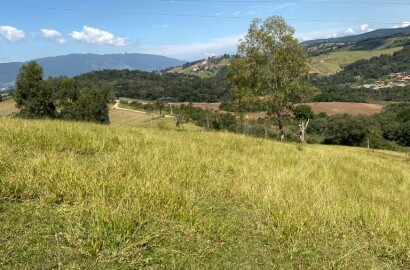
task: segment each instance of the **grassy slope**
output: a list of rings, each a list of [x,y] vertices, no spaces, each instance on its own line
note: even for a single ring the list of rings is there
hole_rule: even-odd
[[[49,269],[53,268],[132,269],[143,267],[154,269],[321,269],[406,269],[410,263],[410,167],[402,155],[391,152],[367,152],[363,149],[310,145],[302,146],[280,143],[225,133],[188,132],[150,127],[114,127],[85,124],[0,118],[0,269]]]
[[[373,57],[382,55],[383,54],[391,54],[397,51],[402,49],[402,47],[395,48],[381,50],[363,51],[340,51],[313,57],[311,61],[312,67],[318,71],[323,74],[330,74],[338,71],[342,67],[346,65],[350,64],[362,59],[369,59]],[[320,62],[330,56],[333,59],[329,61]]]

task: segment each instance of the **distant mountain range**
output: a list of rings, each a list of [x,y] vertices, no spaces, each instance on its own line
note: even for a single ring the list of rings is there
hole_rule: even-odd
[[[343,43],[350,42],[354,43],[362,41],[369,39],[382,38],[391,37],[396,35],[399,36],[403,35],[410,34],[410,26],[406,26],[408,27],[396,28],[380,29],[365,33],[356,35],[324,39],[311,40],[300,43],[305,46],[310,46],[326,42],[327,43],[336,43],[340,42]]]
[[[88,72],[107,69],[124,70],[122,69],[149,71],[162,70],[170,67],[182,65],[187,62],[171,58],[157,55],[153,55],[132,53],[133,54],[109,54],[105,55],[89,54],[72,54],[63,56],[49,57],[36,59],[37,63],[43,67],[44,73],[44,78],[51,76],[56,77],[65,75],[71,77],[79,75]],[[20,68],[25,63],[21,62],[15,62],[11,63],[0,63],[0,87],[4,87],[13,85]]]

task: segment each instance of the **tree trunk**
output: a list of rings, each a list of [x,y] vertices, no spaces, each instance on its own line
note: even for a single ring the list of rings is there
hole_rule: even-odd
[[[283,142],[285,141],[285,139],[284,124],[281,118],[276,119],[278,120],[278,124],[280,133],[280,141]]]
[[[299,125],[300,130],[299,137],[299,142],[302,143],[306,143],[305,138],[305,131],[308,126],[309,122],[309,118],[306,124],[302,121],[301,122]]]

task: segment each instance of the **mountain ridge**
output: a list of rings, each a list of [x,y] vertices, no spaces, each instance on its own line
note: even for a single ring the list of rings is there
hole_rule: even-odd
[[[162,70],[173,66],[177,66],[186,63],[185,61],[163,56],[150,54],[129,53],[121,54],[102,54],[104,55],[90,53],[84,54],[78,54],[75,53],[66,55],[40,58],[33,60],[43,67],[45,79],[50,76],[53,77],[64,76],[73,77],[85,73],[98,70],[109,69],[123,69],[149,71]],[[21,66],[29,61],[24,62],[20,62],[0,63],[0,87],[13,85],[15,78],[18,73]]]
[[[329,43],[330,42],[356,42],[363,41],[367,39],[380,38],[392,36],[396,35],[400,35],[410,33],[410,26],[405,26],[407,27],[392,28],[388,28],[378,29],[368,32],[355,35],[351,35],[340,37],[331,38],[323,39],[308,40],[308,41],[301,42],[302,45],[307,46],[315,45],[316,44],[325,42]]]

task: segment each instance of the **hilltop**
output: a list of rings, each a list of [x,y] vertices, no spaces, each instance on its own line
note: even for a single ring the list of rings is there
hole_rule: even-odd
[[[372,151],[356,148],[287,144],[226,133],[169,130],[158,127],[114,127],[90,124],[53,121],[31,121],[16,119],[0,118],[0,231],[1,239],[0,268],[13,269],[63,268],[126,269],[144,268],[167,269],[229,268],[266,269],[309,269],[328,268],[361,269],[365,268],[404,269],[410,264],[410,213],[402,209],[410,209],[410,167],[404,156],[394,152]]]
[[[360,34],[341,37],[322,39],[311,40],[302,42],[303,45],[307,47],[311,47],[326,43],[339,44],[353,44],[358,43],[369,40],[382,39],[388,39],[393,37],[404,36],[408,36],[410,33],[410,26],[405,27],[391,28],[380,29]]]
[[[184,65],[167,69],[166,72],[170,73],[185,74],[194,75],[198,76],[202,78],[213,77],[223,77],[227,68],[229,65],[231,59],[236,57],[226,54],[221,56],[216,56],[191,62],[185,63]]]

